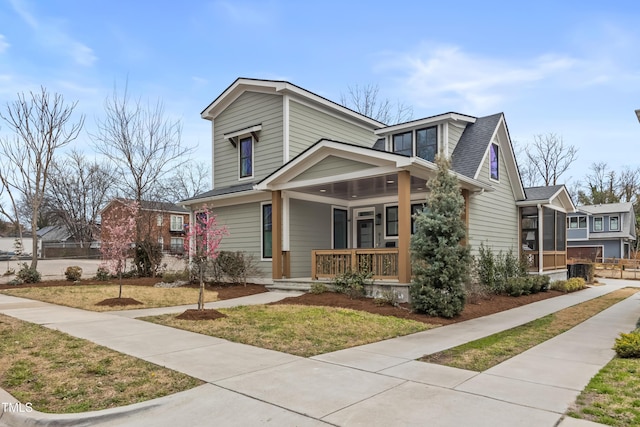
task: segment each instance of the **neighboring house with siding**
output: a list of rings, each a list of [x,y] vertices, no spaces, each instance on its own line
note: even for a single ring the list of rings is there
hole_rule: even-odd
[[[636,217],[632,203],[616,203],[579,206],[574,213],[569,214],[567,221],[568,254],[569,258],[589,259],[595,261],[601,261],[607,258],[632,258],[632,249],[636,240]]]
[[[438,153],[449,158],[466,203],[467,242],[476,250],[482,243],[497,251],[519,250],[521,242],[522,209],[530,205],[522,185],[504,115],[500,113],[484,117],[477,117],[451,112],[391,126],[378,122],[288,82],[239,78],[201,113],[212,125],[213,189],[181,202],[193,212],[206,205],[216,214],[219,222],[227,227],[230,236],[223,238],[221,249],[246,252],[254,257],[265,276],[276,282],[284,278],[329,278],[350,268],[371,269],[377,279],[407,284],[411,274],[409,247],[413,226],[412,215],[422,209],[428,193],[427,181],[436,174],[435,158]],[[574,209],[565,189],[544,202],[537,199],[533,203],[559,204],[563,212]],[[553,262],[553,268],[531,265],[535,271],[566,272],[566,265]],[[539,244],[538,259],[543,259],[543,246]]]
[[[163,252],[174,254],[182,254],[184,250],[185,227],[189,222],[189,211],[183,207],[172,203],[153,201],[144,201],[141,203],[139,216],[137,220],[141,231],[141,235],[157,243],[161,248]],[[132,201],[118,198],[110,201],[101,211],[101,224],[104,225],[123,220],[123,213],[122,208],[124,204]],[[103,226],[101,240],[109,239]],[[132,243],[135,239],[135,236],[131,236]]]

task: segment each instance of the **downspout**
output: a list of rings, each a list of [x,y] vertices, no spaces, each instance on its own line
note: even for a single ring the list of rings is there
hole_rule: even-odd
[[[539,245],[538,249],[539,255],[538,270],[538,274],[541,275],[543,274],[543,218],[544,220],[543,213],[543,208],[541,204],[537,204],[538,214],[538,241]]]

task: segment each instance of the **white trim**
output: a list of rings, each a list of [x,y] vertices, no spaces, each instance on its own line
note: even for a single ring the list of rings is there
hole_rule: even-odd
[[[374,131],[375,135],[388,135],[394,133],[398,133],[404,129],[413,130],[424,127],[426,125],[430,125],[449,120],[458,121],[463,121],[467,123],[475,123],[478,118],[454,113],[447,113],[439,115],[399,124],[385,127]]]
[[[342,181],[350,181],[356,179],[380,176],[397,173],[397,168],[391,166],[386,167],[376,167],[362,170],[362,171],[351,172],[343,174],[298,181],[291,181],[281,184],[272,185],[271,190],[284,190],[304,187],[324,184]]]
[[[598,233],[605,232],[604,227],[604,216],[600,215],[602,216],[594,216],[593,219],[593,230],[591,230],[595,233]],[[600,230],[596,230],[595,222],[598,218],[602,220],[602,229]]]
[[[184,229],[184,214],[182,215],[170,215],[169,228],[170,231],[175,231],[173,232],[179,231],[183,231]],[[174,218],[180,218],[180,221],[181,227],[177,229],[173,227]]]
[[[249,136],[245,138],[239,138],[238,141],[237,154],[238,159],[237,163],[238,167],[238,181],[240,182],[242,181],[253,180],[255,175],[255,147],[256,149],[255,138],[249,134]],[[247,139],[251,139],[251,174],[244,177],[241,176],[241,171],[242,167],[241,162],[241,142]]]
[[[500,166],[502,162],[500,158],[501,156],[501,151],[499,142],[492,141],[489,145],[489,180],[492,182],[500,183]],[[496,173],[498,178],[493,178],[493,173],[491,162],[491,150],[494,145],[497,151],[496,153],[497,161],[497,169]]]
[[[609,232],[612,232],[621,231],[621,227],[620,226],[621,220],[620,215],[609,215]],[[611,225],[611,221],[613,218],[617,218],[617,222],[618,224],[616,228],[617,229],[612,229]]]
[[[271,216],[272,214],[272,242],[274,237],[273,232],[273,208],[272,201],[266,201],[260,203],[260,209],[259,213],[260,219],[260,249],[259,247],[260,255],[260,260],[266,262],[272,262],[273,258],[273,252],[271,258],[265,258],[263,253],[264,243],[264,223],[263,206],[267,205],[271,205],[272,209]]]
[[[283,203],[282,204],[283,209],[282,216],[282,251],[290,251],[290,198],[288,193],[284,192],[282,194]]]
[[[567,226],[567,230],[587,230],[588,228],[588,216],[586,215],[575,215],[571,216],[567,216],[567,222],[568,222]],[[569,225],[571,221],[571,219],[576,219],[577,221],[578,227],[574,228],[569,227]],[[584,217],[585,221],[585,227],[581,227],[579,226],[580,222],[579,219]]]
[[[215,207],[220,207],[243,204],[245,203],[260,202],[266,200],[271,195],[262,191],[249,190],[249,191],[240,192],[221,195],[192,200],[189,200],[187,204],[183,202],[184,206],[189,206],[210,203],[212,208]]]
[[[290,106],[289,102],[290,96],[285,94],[283,97],[283,163],[287,163],[290,159],[291,154],[290,151]]]
[[[310,194],[293,191],[287,191],[291,198],[298,200],[321,203],[324,204],[332,204],[339,205],[346,204],[348,205],[347,201],[342,200],[342,199],[325,196],[314,195]]]
[[[347,215],[347,222],[346,226],[347,230],[347,238],[346,247],[348,248],[350,247],[349,218],[349,206],[331,205],[331,248],[335,250],[335,239],[334,241],[335,236],[334,217],[335,217],[334,212],[336,210],[346,211]]]
[[[212,167],[211,170],[212,174],[211,181],[211,188],[214,189],[215,187],[215,133],[215,125],[213,121],[211,121],[211,143],[212,147],[211,158],[211,163]]]
[[[449,153],[449,123],[447,122],[443,124],[442,125],[442,149],[446,158],[450,160],[451,158],[450,154]]]
[[[366,220],[373,219],[373,247],[376,247],[376,237],[375,210],[375,206],[370,205],[364,208],[357,208],[352,210],[352,233],[353,237],[351,246],[354,248],[357,248],[357,234],[358,230],[357,223],[360,220]],[[358,217],[358,212],[365,212],[368,211],[373,211],[373,215],[369,216]]]

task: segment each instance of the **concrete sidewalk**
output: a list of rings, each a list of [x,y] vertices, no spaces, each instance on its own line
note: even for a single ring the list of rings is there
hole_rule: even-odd
[[[182,393],[123,408],[77,415],[5,414],[0,420],[8,425],[25,421],[38,422],[42,425],[161,426],[186,425],[249,425],[260,424],[289,425],[332,425],[529,426],[556,426],[568,407],[594,374],[612,358],[612,343],[619,333],[632,330],[640,314],[640,295],[633,296],[561,335],[482,373],[461,370],[414,361],[418,357],[525,323],[561,309],[629,285],[636,286],[635,282],[606,280],[606,285],[532,304],[505,312],[420,333],[306,359],[131,319],[132,312],[96,313],[0,295],[0,312],[71,334],[204,380],[209,384]],[[587,425],[584,421],[565,419],[559,424],[563,427]],[[243,298],[242,304],[260,303],[257,296]]]

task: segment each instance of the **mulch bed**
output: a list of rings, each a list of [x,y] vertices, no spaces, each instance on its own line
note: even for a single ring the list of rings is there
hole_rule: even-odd
[[[364,311],[381,315],[392,316],[419,321],[424,323],[446,325],[485,316],[546,299],[556,297],[565,293],[557,291],[549,291],[535,294],[517,297],[503,296],[493,296],[475,303],[467,303],[461,314],[451,319],[433,317],[411,312],[409,304],[404,303],[397,307],[389,305],[378,305],[370,298],[350,299],[347,295],[330,292],[319,294],[312,294],[308,293],[297,297],[290,297],[270,304],[285,304],[308,305],[338,307]]]
[[[175,317],[178,319],[187,320],[213,320],[221,318],[228,317],[226,315],[214,309],[205,309],[201,310],[195,309],[189,309]]]
[[[113,307],[118,306],[139,305],[143,305],[143,303],[139,301],[132,298],[110,298],[99,302],[94,305],[99,306],[108,306]]]

